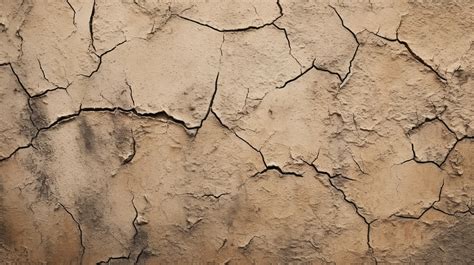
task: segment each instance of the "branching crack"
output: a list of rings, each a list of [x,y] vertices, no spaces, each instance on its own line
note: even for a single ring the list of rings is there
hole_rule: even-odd
[[[126,40],[124,40],[116,45],[112,48],[106,51],[99,55],[97,55],[99,59],[99,62],[96,68],[91,73],[87,75],[81,74],[82,76],[90,78],[94,74],[99,71],[99,69],[102,63],[102,57],[116,49],[119,46],[128,41]]]
[[[354,179],[340,175],[337,175],[333,176],[328,172],[320,170],[314,164],[315,159],[313,162],[309,163],[305,161],[302,161],[306,164],[312,167],[316,172],[316,173],[324,175],[328,177],[329,184],[336,190],[340,193],[342,194],[344,201],[352,205],[355,210],[356,214],[365,222],[368,227],[367,232],[367,245],[371,255],[373,255],[373,247],[371,246],[370,239],[370,230],[371,224],[377,220],[378,219],[374,219],[369,222],[367,218],[362,214],[359,206],[353,201],[347,198],[347,197],[344,191],[333,183],[333,178],[338,177],[342,177],[346,179],[354,181]],[[371,256],[374,258],[375,261],[375,257]]]
[[[435,208],[435,204],[441,201],[442,191],[445,183],[443,178],[443,181],[438,194],[438,199],[433,202],[432,203],[431,205],[423,210],[420,215],[416,216],[404,215],[392,214],[390,217],[394,216],[395,217],[409,219],[413,219],[417,220],[423,217],[425,213],[427,213],[430,209],[434,209],[439,210]]]
[[[359,40],[358,40],[357,36],[350,28],[346,26],[343,19],[338,12],[337,9],[330,5],[328,6],[331,7],[339,18],[343,27],[352,34],[353,37],[357,44],[356,48],[352,57],[349,63],[349,67],[348,71],[342,79],[340,76],[341,82],[340,88],[341,87],[346,83],[348,77],[351,73],[352,69],[352,65],[355,58],[357,54],[360,44]]]
[[[276,0],[278,1],[276,3],[279,9],[279,15],[274,19],[272,21],[259,26],[250,26],[241,28],[227,29],[220,29],[211,25],[186,17],[180,14],[171,14],[173,15],[190,22],[198,24],[198,25],[206,27],[219,32],[239,32],[251,30],[256,30],[272,25],[279,19],[284,15],[283,10],[279,1],[280,0]]]
[[[136,152],[136,143],[135,139],[133,135],[133,131],[131,131],[132,137],[132,143],[131,148],[132,146],[132,151],[128,156],[122,163],[122,165],[123,165],[127,164],[131,162],[135,156]]]
[[[196,129],[196,133],[195,135],[196,137],[198,133],[200,128],[202,127],[205,120],[207,120],[208,117],[211,111],[214,101],[216,95],[218,90],[218,87],[219,73],[217,73],[216,80],[215,79],[214,89],[209,105],[205,115],[201,120],[199,125],[194,129]]]
[[[38,129],[35,134],[27,145],[22,146],[18,147],[10,154],[6,157],[0,159],[0,162],[4,161],[10,158],[17,152],[22,149],[25,149],[33,146],[32,143],[38,136],[42,131],[46,131],[64,122],[72,120],[83,112],[106,112],[115,113],[119,112],[134,115],[141,117],[146,117],[162,119],[164,120],[173,122],[180,125],[189,130],[193,130],[198,128],[198,126],[191,127],[187,126],[185,122],[177,119],[170,115],[165,111],[161,111],[153,113],[139,113],[135,108],[129,109],[125,109],[120,107],[108,108],[93,108],[91,107],[83,108],[80,106],[78,111],[74,113],[57,118],[54,122],[47,126]]]
[[[302,73],[303,66],[301,64],[298,60],[293,54],[292,52],[292,48],[290,40],[288,36],[288,34],[286,28],[280,27],[274,23],[273,22],[273,26],[277,28],[279,30],[283,31],[285,35],[289,49],[289,54],[296,62],[300,67],[300,73]]]
[[[303,177],[303,175],[297,172],[285,171],[283,169],[276,165],[268,165],[263,154],[260,149],[258,149],[251,144],[249,142],[239,135],[232,129],[229,126],[225,125],[218,115],[211,108],[211,111],[216,118],[222,126],[228,130],[239,139],[248,145],[248,146],[259,154],[265,167],[264,169],[258,172],[251,176],[251,178],[255,177],[268,171],[273,170],[277,171],[278,172],[282,175],[289,175],[299,177]]]

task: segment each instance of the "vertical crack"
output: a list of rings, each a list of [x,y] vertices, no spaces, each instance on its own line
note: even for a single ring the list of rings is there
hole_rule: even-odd
[[[200,128],[202,128],[204,121],[207,120],[207,119],[209,115],[212,110],[212,108],[216,94],[217,94],[218,88],[219,73],[218,71],[215,81],[214,86],[214,90],[208,107],[207,111],[205,115],[201,120],[199,126],[196,127],[196,131],[195,135],[196,137],[198,133]]]
[[[360,44],[359,40],[358,40],[357,36],[351,29],[346,26],[343,19],[338,12],[333,6],[329,5],[334,11],[340,20],[342,25],[346,30],[350,32],[357,44],[356,48],[352,57],[349,63],[349,67],[348,71],[344,77],[342,78],[342,82],[340,86],[341,88],[346,82],[348,77],[351,73],[352,69],[352,65],[358,51]]]
[[[80,264],[84,263],[83,262],[83,258],[85,253],[86,248],[84,244],[83,237],[83,231],[80,224],[76,219],[74,216],[62,203],[58,202],[58,203],[66,212],[72,219],[76,224],[79,231],[81,249]]]
[[[89,29],[91,41],[91,45],[94,51],[96,51],[96,49],[94,43],[94,38],[93,25],[93,21],[95,13],[96,1],[94,0],[93,3],[91,13],[89,20]]]
[[[125,79],[125,82],[129,89],[129,95],[132,102],[132,106],[135,107],[135,102],[134,100],[132,87],[129,83],[127,79]]]
[[[130,163],[133,159],[136,153],[136,143],[133,133],[133,132],[131,129],[132,143],[131,148],[132,146],[132,151],[128,156],[122,163],[122,165],[124,165]]]
[[[133,238],[133,242],[135,245],[136,241],[136,237],[138,236],[139,232],[138,228],[137,228],[136,224],[138,217],[139,216],[138,211],[134,202],[134,194],[132,194],[132,198],[131,203],[134,209],[135,213],[134,219],[132,221],[132,225],[134,229],[135,232],[132,238]]]
[[[66,0],[66,2],[70,8],[73,12],[73,22],[74,26],[76,26],[77,28],[76,21],[76,11],[69,1],[70,0]]]

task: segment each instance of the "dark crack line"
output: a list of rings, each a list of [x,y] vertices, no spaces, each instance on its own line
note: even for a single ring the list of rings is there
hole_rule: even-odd
[[[229,192],[225,192],[223,193],[217,194],[217,195],[210,193],[203,194],[201,197],[207,198],[211,197],[215,199],[219,200],[219,198],[226,195],[230,195],[230,193]]]
[[[399,26],[397,29],[396,33],[396,37],[395,39],[389,38],[367,30],[370,33],[380,38],[390,42],[396,42],[404,46],[406,49],[415,60],[422,64],[435,74],[443,83],[447,83],[447,79],[443,76],[435,69],[429,64],[426,62],[412,50],[406,41],[399,40],[398,31],[401,25],[401,22]]]
[[[77,27],[76,22],[76,11],[69,1],[70,0],[66,0],[66,2],[70,8],[73,12],[73,25]]]
[[[195,136],[197,136],[198,133],[200,128],[202,128],[204,121],[206,121],[211,111],[214,101],[216,95],[218,90],[218,84],[219,76],[219,72],[218,72],[216,77],[214,85],[214,89],[209,105],[205,115],[201,120],[199,125],[195,128],[196,130]]]
[[[297,80],[308,72],[312,69],[313,69],[313,68],[318,70],[315,66],[314,68],[314,63],[312,67],[310,67],[302,72],[298,75],[293,78],[286,81],[285,82],[282,86],[276,87],[278,89],[282,89],[284,88],[289,84]]]
[[[438,194],[438,199],[432,203],[429,207],[425,208],[420,215],[416,216],[403,215],[393,214],[389,217],[394,217],[407,219],[411,219],[418,220],[422,218],[429,210],[434,208],[436,203],[440,202],[441,201],[442,191],[445,183],[443,178],[443,181]]]
[[[130,163],[132,161],[136,154],[136,143],[135,139],[133,135],[133,131],[131,131],[132,137],[132,143],[131,148],[132,146],[132,151],[128,156],[122,163],[122,165],[124,165]]]
[[[474,136],[467,136],[467,135],[462,137],[458,139],[457,139],[456,143],[450,148],[444,159],[440,164],[439,166],[441,167],[442,166],[445,164],[449,156],[453,150],[454,150],[458,143],[464,141],[466,139],[474,140]]]
[[[298,173],[289,171],[285,171],[278,166],[276,165],[268,165],[263,154],[260,149],[258,149],[251,144],[249,142],[239,135],[232,129],[229,126],[225,125],[218,115],[216,114],[212,108],[211,107],[211,111],[221,125],[229,131],[239,139],[248,145],[248,146],[259,154],[261,158],[265,168],[251,176],[251,178],[255,177],[268,171],[273,170],[277,171],[278,172],[282,175],[290,175],[298,177],[303,177],[303,175]]]
[[[308,68],[295,77],[288,80],[281,86],[276,87],[276,89],[282,89],[286,87],[289,84],[297,80],[303,76],[307,73],[313,68],[319,71],[326,72],[337,77],[341,83],[341,85],[340,85],[341,87],[344,81],[342,77],[337,73],[332,71],[315,65],[315,60],[313,60],[312,65],[312,66]]]
[[[441,209],[436,207],[437,206],[433,206],[432,209],[442,213],[446,215],[452,216],[456,217],[460,215],[465,215],[467,214],[474,215],[473,209],[472,208],[468,206],[469,208],[468,210],[464,211],[455,211],[454,213],[450,213],[445,211]]]
[[[313,63],[313,67],[317,70],[329,73],[329,74],[336,75],[340,81],[341,83],[341,85],[342,87],[343,79],[340,74],[324,68],[317,66],[316,65],[314,60]]]
[[[343,19],[338,12],[337,9],[330,5],[329,5],[334,11],[340,20],[342,25],[346,30],[350,32],[357,44],[356,48],[352,57],[349,63],[349,67],[348,71],[342,79],[341,77],[341,87],[344,85],[347,80],[348,77],[351,73],[352,69],[352,65],[355,58],[357,54],[360,44],[359,40],[358,40],[357,36],[350,28],[346,26]]]
[[[86,248],[84,244],[83,237],[83,231],[80,224],[76,219],[74,216],[62,203],[58,202],[58,203],[66,212],[72,219],[76,224],[79,231],[80,239],[81,251],[80,264],[84,263],[83,262],[83,258],[85,253]]]
[[[55,85],[55,87],[51,89],[47,89],[37,94],[32,94],[28,92],[28,91],[21,81],[18,74],[15,71],[12,64],[10,63],[6,63],[1,65],[0,66],[4,66],[9,65],[11,70],[12,71],[21,87],[28,97],[30,99],[40,97],[45,95],[50,92],[61,89],[66,91],[67,93],[67,90],[72,83],[68,83],[67,87],[63,87]],[[44,78],[50,83],[54,85],[54,84],[49,81],[46,77],[44,71],[40,62],[39,59],[37,59],[42,73]],[[31,107],[31,111],[33,112],[33,110]]]
[[[228,29],[220,29],[218,28],[202,22],[197,21],[187,17],[180,14],[171,14],[178,17],[184,20],[186,20],[190,22],[198,24],[198,25],[206,27],[219,32],[239,32],[253,30],[257,30],[273,24],[284,15],[283,10],[279,1],[280,0],[276,0],[278,1],[276,3],[279,9],[279,13],[280,13],[275,19],[268,23],[263,24],[259,26],[250,26],[242,28]]]
[[[370,230],[371,224],[377,220],[378,219],[375,219],[369,222],[365,216],[360,212],[360,207],[353,201],[347,198],[347,197],[344,191],[340,188],[335,185],[332,181],[333,178],[338,177],[342,177],[350,180],[354,180],[354,179],[346,177],[345,177],[341,175],[332,176],[329,172],[319,170],[314,164],[314,161],[311,163],[304,161],[303,162],[313,168],[316,172],[316,173],[324,175],[328,177],[329,184],[343,196],[344,202],[345,200],[348,204],[352,205],[357,215],[365,222],[368,227],[367,234],[367,245],[369,250],[373,255],[373,248],[370,243]],[[317,179],[316,175],[315,178]]]
[[[97,55],[99,59],[99,62],[96,68],[91,73],[87,75],[81,74],[81,76],[87,77],[89,78],[93,76],[96,72],[98,72],[102,63],[102,57],[116,49],[118,47],[128,41],[126,40],[124,40],[116,45],[112,48],[106,51],[99,55]]]
[[[67,90],[72,83],[68,83],[68,86],[66,87],[57,86],[51,89],[47,89],[42,92],[31,96],[31,98],[36,98],[44,96],[50,92],[58,90],[65,90],[67,94],[68,92]]]
[[[21,81],[18,75],[15,71],[12,64],[8,62],[8,64],[18,83],[28,98],[27,100],[27,104],[29,109],[29,119],[31,123],[36,130],[35,135],[37,134],[39,129],[36,126],[34,121],[33,120],[33,115],[34,111],[32,106],[31,105],[31,100],[32,96],[28,91]],[[0,162],[4,161],[10,158],[18,151],[22,149],[28,148],[32,146],[31,141],[27,145],[18,147],[10,154],[6,157],[0,159]]]
[[[91,41],[91,45],[94,51],[96,51],[96,49],[94,43],[94,38],[93,25],[93,21],[95,13],[95,11],[96,1],[94,0],[93,3],[91,13],[89,20],[89,29]]]
[[[42,66],[41,62],[37,57],[37,59],[39,66],[40,69],[43,77],[48,83],[55,85],[55,84],[50,81],[46,76],[45,72]]]
[[[136,225],[139,214],[135,204],[134,201],[134,196],[132,193],[132,198],[131,203],[134,209],[135,215],[133,220],[132,221],[132,225],[134,229],[135,232],[132,238],[133,238],[133,242],[135,245],[136,241],[136,237],[138,236],[139,232],[139,231]]]
[[[26,145],[18,147],[10,154],[6,157],[0,159],[0,162],[4,161],[10,158],[17,152],[22,149],[28,148],[33,146],[33,142],[39,135],[42,131],[46,131],[64,122],[70,121],[77,117],[83,112],[92,112],[125,113],[134,115],[140,117],[148,117],[153,118],[162,119],[166,121],[170,121],[180,125],[189,130],[193,130],[199,127],[198,126],[192,127],[187,126],[185,122],[181,120],[177,119],[170,115],[165,111],[161,111],[153,113],[139,113],[135,108],[129,109],[125,109],[120,107],[108,108],[84,108],[80,107],[78,111],[74,113],[57,118],[54,122],[47,126],[37,129],[36,134],[31,138],[30,142]]]
[[[129,253],[128,256],[111,257],[110,257],[105,261],[100,261],[95,264],[97,265],[104,264],[108,264],[113,260],[129,260],[131,255],[131,253]]]
[[[446,122],[437,115],[436,117],[432,118],[425,118],[425,120],[413,127],[408,131],[408,135],[409,134],[414,131],[419,129],[427,123],[437,121],[441,122],[448,131],[456,138],[456,142],[451,146],[441,162],[437,163],[436,161],[428,160],[424,161],[419,159],[416,155],[416,154],[413,142],[411,145],[413,157],[400,163],[401,164],[408,163],[406,162],[413,161],[422,164],[433,164],[442,169],[443,164],[444,165],[452,151],[454,150],[458,143],[466,139],[474,139],[474,137],[468,136],[467,135],[460,138],[458,138],[456,134],[446,123]]]
[[[138,263],[140,259],[144,253],[145,252],[145,248],[141,249],[141,250],[137,256],[135,261],[134,264],[134,265],[138,264]]]
[[[286,28],[280,27],[274,23],[273,22],[273,26],[279,30],[284,32],[285,38],[286,38],[289,49],[289,54],[297,63],[300,67],[300,74],[303,70],[303,67],[296,57],[293,55],[292,50],[291,42],[290,41]]]

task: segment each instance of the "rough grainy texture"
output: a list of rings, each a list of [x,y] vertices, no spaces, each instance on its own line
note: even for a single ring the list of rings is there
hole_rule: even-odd
[[[53,0],[0,1],[0,264],[327,264],[425,263],[474,264],[474,1],[398,0],[337,1],[327,0],[159,0]]]

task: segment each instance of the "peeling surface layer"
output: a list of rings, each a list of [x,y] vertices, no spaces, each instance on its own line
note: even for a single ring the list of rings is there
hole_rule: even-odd
[[[378,1],[212,0],[205,1],[95,0],[14,1],[0,0],[0,213],[0,264],[403,264],[420,263],[474,264],[474,233],[474,26],[472,1]]]

